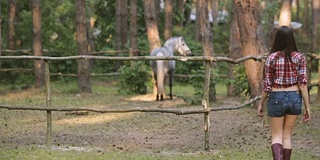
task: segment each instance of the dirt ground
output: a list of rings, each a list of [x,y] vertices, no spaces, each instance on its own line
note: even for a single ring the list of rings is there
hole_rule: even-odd
[[[143,113],[139,112],[129,113],[119,113],[105,114],[90,112],[53,112],[53,124],[52,149],[71,150],[96,150],[100,152],[115,151],[120,151],[169,154],[177,152],[182,153],[192,153],[204,151],[204,118],[203,114],[179,115],[164,113]],[[222,149],[252,150],[259,148],[269,148],[270,144],[270,130],[263,122],[263,118],[258,117],[254,109],[248,107],[237,110],[210,112],[210,148],[212,152],[218,152]],[[46,140],[46,116],[45,112],[35,111],[20,111],[0,109],[0,142],[1,147],[16,148],[28,146],[35,146],[44,147]],[[119,97],[108,99],[108,95],[93,94],[85,96],[76,94],[71,97],[66,97],[73,101],[84,104],[83,99],[88,99],[99,98],[96,104],[88,107],[99,108],[113,108],[111,107],[124,108],[147,107],[149,106],[186,109],[200,107],[202,106],[186,106],[183,100],[176,98],[159,102],[149,100],[151,95],[146,95],[127,98]],[[313,114],[313,119],[307,124],[303,124],[300,116],[295,128],[293,138],[293,146],[298,149],[307,150],[312,153],[320,156],[320,135],[317,139],[311,138],[318,134],[320,126],[320,110],[316,109]],[[215,107],[234,106],[242,104],[239,100],[232,98],[225,98],[219,97],[219,104]],[[21,103],[35,103],[36,99],[21,98],[28,95],[19,92]],[[8,98],[8,95],[2,95],[2,99]],[[54,105],[56,107],[62,107],[64,106]]]

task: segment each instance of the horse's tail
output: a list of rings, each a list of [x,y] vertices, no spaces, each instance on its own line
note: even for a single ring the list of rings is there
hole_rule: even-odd
[[[164,86],[165,76],[165,72],[164,61],[162,60],[158,60],[156,61],[157,65],[157,92],[158,96],[163,97],[164,95]],[[160,52],[156,55],[159,56],[163,56],[163,53]]]

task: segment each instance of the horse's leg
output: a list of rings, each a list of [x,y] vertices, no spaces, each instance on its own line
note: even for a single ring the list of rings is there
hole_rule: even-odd
[[[159,98],[157,86],[157,77],[155,72],[153,72],[153,76],[152,74],[154,82],[153,85],[153,94],[156,95],[156,101],[159,101]]]
[[[172,85],[173,73],[170,73],[169,76],[169,84],[170,94],[169,92],[170,99],[174,99],[172,97]]]

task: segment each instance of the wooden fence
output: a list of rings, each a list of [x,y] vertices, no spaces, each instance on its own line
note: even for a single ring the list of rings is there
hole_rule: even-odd
[[[188,57],[175,56],[171,57],[156,57],[148,56],[126,57],[113,57],[97,56],[84,55],[80,56],[58,57],[36,56],[0,56],[0,60],[7,59],[18,59],[39,60],[43,60],[45,65],[45,76],[46,98],[46,106],[41,108],[27,107],[11,106],[0,104],[0,108],[11,110],[28,110],[47,111],[47,121],[46,144],[47,148],[51,148],[52,140],[52,111],[85,111],[103,113],[115,113],[138,112],[149,112],[170,113],[178,115],[197,114],[204,114],[205,123],[204,126],[204,132],[205,136],[204,145],[205,150],[209,150],[209,130],[210,124],[209,113],[212,111],[239,109],[251,104],[257,100],[259,100],[262,96],[258,96],[241,105],[234,107],[223,107],[225,108],[210,107],[209,96],[209,90],[211,66],[210,64],[213,62],[226,62],[236,64],[243,62],[247,60],[252,59],[256,61],[262,61],[266,57],[265,55],[255,56],[248,56],[240,58],[235,60],[225,57],[202,56]],[[190,61],[205,61],[205,81],[203,94],[202,106],[204,107],[201,109],[197,108],[197,109],[182,110],[176,109],[154,108],[146,108],[124,109],[103,109],[81,108],[51,108],[51,97],[50,76],[49,61],[74,60],[78,60],[80,59],[104,60],[121,61],[129,61],[152,60],[167,60]],[[319,56],[313,54],[312,57],[319,60]],[[319,86],[320,80],[319,83],[313,86]]]

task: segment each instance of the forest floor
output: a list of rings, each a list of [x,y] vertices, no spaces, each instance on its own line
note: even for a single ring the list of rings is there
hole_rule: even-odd
[[[143,113],[139,112],[127,113],[106,113],[82,112],[53,112],[53,123],[52,146],[53,150],[67,150],[94,151],[105,153],[110,151],[117,152],[136,152],[150,154],[156,153],[167,155],[179,153],[180,154],[186,154],[205,153],[204,148],[204,114],[177,115],[168,113]],[[264,118],[258,117],[255,110],[249,107],[240,109],[223,111],[210,112],[210,132],[209,145],[211,154],[218,154],[225,150],[236,150],[240,152],[269,149],[271,141],[270,133],[270,129],[264,122]],[[41,111],[23,111],[0,109],[0,148],[13,149],[24,147],[45,147],[46,137],[46,113]],[[154,107],[187,109],[201,107],[188,105],[181,99],[176,97],[172,100],[167,100],[159,102],[154,101],[150,94],[146,95],[126,97],[113,94],[114,93],[98,93],[88,94],[66,93],[58,91],[53,91],[52,107],[63,108],[69,108],[80,107],[102,109],[110,108],[127,109],[141,107]],[[320,104],[313,104],[312,113],[312,120],[307,123],[302,123],[302,116],[299,117],[294,130],[293,139],[293,148],[320,158]],[[45,94],[41,91],[33,89],[16,92],[1,92],[0,103],[20,106],[35,106],[39,107],[45,104]],[[216,107],[233,106],[237,106],[242,104],[243,100],[235,98],[218,97],[218,103],[212,105]],[[107,85],[104,87],[111,87]]]

